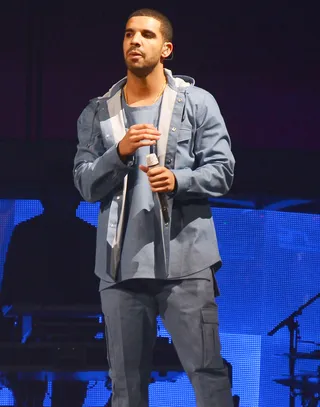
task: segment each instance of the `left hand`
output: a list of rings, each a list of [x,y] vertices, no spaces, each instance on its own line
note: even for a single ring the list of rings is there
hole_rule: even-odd
[[[142,165],[138,165],[140,169],[147,174],[151,188],[152,192],[163,192],[165,193],[174,191],[176,180],[174,174],[170,170],[165,167],[161,166],[149,169],[148,167]]]

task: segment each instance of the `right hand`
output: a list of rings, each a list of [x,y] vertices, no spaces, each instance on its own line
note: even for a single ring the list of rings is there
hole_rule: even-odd
[[[131,155],[139,148],[143,146],[150,146],[155,144],[160,137],[160,133],[153,125],[149,124],[137,124],[132,126],[131,126],[124,137],[120,142],[118,146],[118,150],[121,158],[124,158]]]

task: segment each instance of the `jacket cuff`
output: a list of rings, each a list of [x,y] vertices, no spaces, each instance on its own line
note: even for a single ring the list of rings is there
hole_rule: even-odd
[[[175,196],[188,191],[190,187],[191,183],[192,170],[189,168],[184,168],[186,169],[171,170],[174,175],[176,179],[176,182],[175,191],[171,192],[172,196]]]
[[[117,152],[116,144],[104,152],[104,153],[97,161],[99,160],[99,164],[94,162],[93,165],[99,167],[99,171],[98,176],[103,176],[105,171],[109,170],[115,174],[113,178],[117,176],[117,174],[124,172],[128,172],[133,165],[135,161],[131,161],[126,164],[121,160]]]
[[[119,160],[126,166],[130,167],[133,166],[135,160],[135,156],[133,155],[128,156],[124,159],[125,160],[121,159],[119,152],[119,143],[116,144],[116,149],[118,156]]]

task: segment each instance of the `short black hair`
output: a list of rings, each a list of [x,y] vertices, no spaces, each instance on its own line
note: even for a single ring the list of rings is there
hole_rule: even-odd
[[[160,30],[162,34],[165,41],[172,42],[173,36],[173,28],[171,23],[169,19],[165,15],[158,11],[153,9],[146,8],[142,8],[142,9],[137,10],[130,14],[127,20],[128,22],[131,18],[136,17],[144,16],[147,17],[151,17],[159,21],[161,24]]]

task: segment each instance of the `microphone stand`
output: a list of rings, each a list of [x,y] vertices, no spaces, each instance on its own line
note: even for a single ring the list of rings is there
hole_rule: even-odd
[[[300,337],[299,324],[297,320],[298,316],[302,315],[302,311],[315,301],[320,297],[320,292],[303,305],[301,306],[295,311],[282,321],[268,333],[268,336],[272,336],[278,331],[282,328],[286,326],[288,327],[290,337],[289,342],[289,373],[292,378],[295,374],[295,370],[296,358],[298,351],[298,340]],[[290,387],[289,407],[295,407],[295,399],[296,395],[293,387]]]

